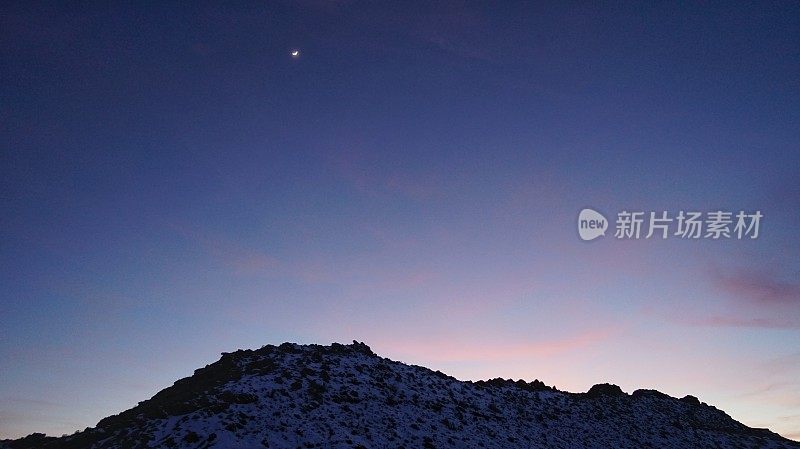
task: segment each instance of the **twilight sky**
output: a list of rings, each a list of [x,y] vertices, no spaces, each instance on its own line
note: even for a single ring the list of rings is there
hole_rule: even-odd
[[[363,340],[381,355],[438,369],[462,379],[497,377],[535,379],[571,391],[585,391],[594,383],[613,382],[627,391],[652,387],[674,396],[693,394],[751,426],[766,427],[800,440],[800,111],[800,3],[794,2],[672,4],[629,4],[600,9],[583,4],[354,2],[319,1],[236,3],[57,6],[33,2],[3,2],[0,18],[0,439],[39,431],[58,435],[95,425],[99,419],[132,406],[227,351],[289,341],[305,343]],[[612,234],[588,243],[577,238],[577,213],[588,206],[613,216],[619,211],[760,210],[764,215],[758,240],[616,240]]]

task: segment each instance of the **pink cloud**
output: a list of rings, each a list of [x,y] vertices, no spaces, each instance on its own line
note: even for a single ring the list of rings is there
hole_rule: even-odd
[[[692,318],[681,317],[679,320],[690,325],[718,327],[733,327],[775,329],[800,329],[800,309],[796,306],[800,305],[800,285],[784,281],[764,271],[741,269],[730,273],[715,268],[709,275],[712,286],[727,296],[728,301],[723,311]]]
[[[183,224],[171,223],[170,227],[192,242],[196,243],[204,250],[231,270],[234,274],[243,276],[270,273],[275,273],[283,265],[279,259],[259,249],[245,247],[219,235],[214,235]]]
[[[533,357],[547,357],[578,350],[583,349],[607,340],[620,331],[615,328],[603,328],[578,333],[564,338],[521,343],[491,343],[471,341],[469,337],[465,338],[451,337],[427,341],[415,340],[376,340],[375,346],[386,352],[429,361],[444,362],[459,362],[470,361],[493,362],[515,360]]]
[[[440,196],[442,191],[439,180],[434,176],[430,174],[412,176],[406,173],[397,172],[388,176],[384,183],[385,188],[392,192],[399,193],[412,198],[420,200],[428,200]]]
[[[729,316],[710,316],[708,317],[702,317],[688,321],[690,325],[717,327],[745,327],[758,328],[781,329],[800,329],[800,319],[789,317],[751,317]]]
[[[442,196],[444,192],[444,180],[438,175],[433,172],[405,171],[397,168],[389,169],[379,169],[380,161],[372,160],[366,155],[356,150],[335,152],[329,159],[333,170],[338,176],[362,194],[374,196],[391,195],[398,195],[415,200],[430,200]]]
[[[228,259],[227,263],[231,266],[236,274],[243,275],[249,275],[267,272],[274,270],[280,266],[280,262],[276,259],[265,254],[254,252],[249,252],[242,251],[226,255]]]
[[[362,193],[370,192],[374,186],[375,182],[374,175],[366,168],[367,164],[362,163],[362,158],[354,151],[343,150],[345,151],[338,151],[332,154],[329,159],[333,170],[338,176]]]
[[[713,273],[712,281],[716,287],[730,294],[749,301],[754,301],[761,304],[800,303],[800,285],[782,281],[773,276],[762,272],[740,270],[733,274],[725,274],[718,272]]]

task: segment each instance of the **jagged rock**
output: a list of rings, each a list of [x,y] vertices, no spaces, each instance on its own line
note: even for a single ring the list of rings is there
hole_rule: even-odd
[[[546,385],[541,381],[537,379],[531,382],[527,382],[521,379],[514,381],[511,379],[494,378],[496,379],[490,379],[485,381],[481,380],[475,382],[475,385],[482,387],[513,387],[533,392],[538,391],[557,391],[554,387],[550,387]]]
[[[674,399],[669,396],[656,390],[650,389],[638,389],[633,392],[631,396],[633,398],[653,397],[657,398],[666,399]]]
[[[586,397],[590,398],[607,397],[624,397],[628,395],[623,392],[619,386],[612,384],[604,383],[592,386],[586,394]]]
[[[701,405],[701,403],[697,397],[691,395],[687,395],[680,399],[680,400],[689,404],[696,405]]]

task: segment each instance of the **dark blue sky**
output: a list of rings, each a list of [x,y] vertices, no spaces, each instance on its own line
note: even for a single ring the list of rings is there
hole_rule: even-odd
[[[694,394],[745,421],[800,439],[800,283],[800,244],[796,233],[800,212],[800,9],[798,2],[589,5],[573,3],[353,2],[301,1],[131,5],[8,2],[0,6],[0,404],[0,438],[41,431],[58,434],[95,424],[99,418],[133,405],[228,350],[284,341],[317,342],[365,340],[381,354],[441,369],[462,378],[507,377],[539,378],[574,391],[608,380],[627,388],[654,387],[675,395]],[[574,230],[577,212],[588,205],[602,211],[761,210],[764,214],[760,239],[749,241],[579,241]]]

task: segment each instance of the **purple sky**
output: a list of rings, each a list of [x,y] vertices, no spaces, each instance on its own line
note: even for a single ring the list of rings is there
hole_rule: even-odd
[[[675,396],[693,394],[751,426],[766,427],[800,440],[800,149],[800,6],[797,2],[631,5],[605,9],[570,4],[376,3],[305,1],[155,6],[56,6],[33,2],[3,3],[0,13],[0,437],[17,437],[36,431],[58,435],[95,425],[100,418],[130,407],[228,351],[290,341],[305,343],[363,340],[381,355],[438,369],[465,380],[494,377],[535,378],[569,391],[584,391],[597,382],[617,383],[626,391],[651,387]],[[761,235],[755,240],[617,240],[611,236],[583,243],[576,233],[577,213],[588,206],[612,216],[620,211],[762,211]]]

